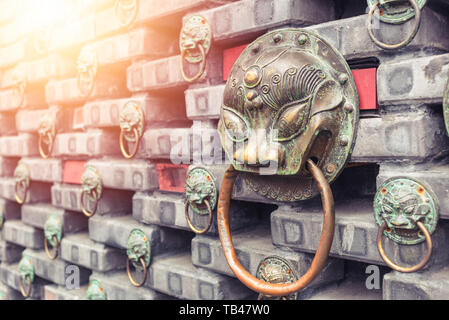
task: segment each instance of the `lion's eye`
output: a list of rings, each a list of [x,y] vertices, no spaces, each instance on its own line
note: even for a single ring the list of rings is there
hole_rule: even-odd
[[[277,130],[277,138],[273,139],[276,141],[286,141],[290,140],[304,132],[307,126],[310,108],[310,104],[308,99],[305,101],[303,101],[290,106],[285,107],[281,110],[276,119],[273,123],[272,130]]]
[[[414,212],[415,206],[410,206],[405,208],[404,209],[404,213],[407,214],[412,214]]]
[[[384,205],[383,204],[382,209],[386,214],[391,214],[393,213],[393,209],[391,207]]]
[[[241,142],[247,139],[249,135],[249,126],[245,119],[235,111],[231,109],[227,109],[223,108],[222,118],[224,125],[226,129],[226,132],[232,141],[237,142]]]

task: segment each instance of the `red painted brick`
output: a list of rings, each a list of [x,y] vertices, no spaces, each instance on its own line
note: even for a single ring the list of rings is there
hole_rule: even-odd
[[[76,184],[81,184],[81,177],[84,171],[86,161],[66,161],[64,162],[63,173],[63,183]]]
[[[158,174],[158,178],[159,188],[162,191],[168,191],[182,193],[186,192],[184,187],[188,169],[190,165],[178,165],[166,163],[160,163],[156,165]]]
[[[352,71],[357,88],[359,96],[360,106],[360,110],[374,110],[378,108],[377,97],[377,81],[376,83],[377,69],[375,68],[369,68],[367,69],[362,69],[352,70]]]
[[[223,80],[225,80],[226,81],[233,66],[235,62],[243,51],[248,45],[249,44],[245,44],[245,45],[238,46],[233,48],[227,49],[223,51]]]

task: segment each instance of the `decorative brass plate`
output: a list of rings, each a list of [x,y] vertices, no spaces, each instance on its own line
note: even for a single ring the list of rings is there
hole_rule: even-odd
[[[127,26],[131,25],[134,21],[136,17],[138,12],[139,0],[116,0],[114,9],[115,15],[122,27],[123,26]]]
[[[92,279],[94,280],[90,280],[87,291],[87,300],[107,300],[106,292],[105,291],[101,284],[98,280]]]
[[[408,0],[367,0],[367,3],[370,8],[378,2],[379,2],[379,6],[381,15],[376,14],[375,16],[383,22],[393,24],[402,24],[413,18],[416,15],[413,8]],[[427,0],[415,0],[419,8],[421,9],[426,5]]]
[[[269,283],[292,283],[298,280],[298,275],[296,271],[290,264],[287,260],[277,256],[271,256],[267,257],[260,262],[255,276],[259,279]],[[298,295],[297,291],[287,297],[282,297],[282,299],[287,300],[297,300]],[[271,297],[267,295],[260,295],[258,299],[280,299],[280,297]]]
[[[138,103],[133,101],[129,101],[120,109],[119,122],[120,128],[124,134],[124,138],[129,142],[135,143],[143,134],[144,126],[144,116],[142,108],[140,107]],[[137,131],[138,137],[135,136],[134,131],[133,133],[134,127]]]
[[[78,88],[81,95],[85,97],[89,96],[94,88],[97,71],[98,68],[97,55],[96,51],[93,46],[88,45],[82,49],[77,61],[78,79]]]
[[[56,134],[56,116],[54,112],[48,110],[40,119],[38,132],[39,138],[39,151],[42,158],[48,158],[51,154],[53,147]]]
[[[419,229],[417,225],[418,220],[422,222],[430,234],[434,232],[438,222],[438,217],[439,207],[437,198],[431,189],[423,183],[411,178],[403,177],[395,177],[387,180],[383,183],[375,195],[374,204],[374,211],[376,222],[380,226],[385,222],[388,228],[383,234],[396,243],[410,245],[417,244],[425,241],[425,237]]]
[[[217,188],[215,183],[216,179],[214,175],[209,171],[204,168],[197,167],[192,169],[188,172],[185,184],[185,188],[186,198],[189,203],[191,209],[196,213],[200,215],[208,215],[209,211],[207,207],[204,202],[206,198],[209,202],[210,207],[213,211],[216,206],[218,193]]]
[[[235,63],[226,84],[218,129],[223,147],[236,170],[249,172],[242,176],[252,189],[264,196],[277,201],[296,201],[311,198],[319,192],[313,177],[304,168],[307,160],[312,158],[323,172],[327,181],[331,184],[344,168],[353,150],[359,118],[359,103],[357,89],[350,69],[343,56],[323,38],[303,29],[286,28],[270,32],[260,37],[246,48]]]
[[[14,172],[15,184],[15,195],[16,201],[20,204],[24,203],[26,200],[27,192],[30,185],[30,173],[29,169],[27,165],[23,163],[19,163]]]

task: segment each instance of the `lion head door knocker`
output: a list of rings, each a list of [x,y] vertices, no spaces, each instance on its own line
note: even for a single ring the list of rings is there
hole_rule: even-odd
[[[27,165],[23,163],[19,163],[14,172],[14,177],[15,181],[14,192],[17,203],[22,204],[26,201],[26,196],[27,198],[28,191],[30,184],[30,173],[29,169]]]
[[[81,178],[82,187],[81,200],[80,198],[82,212],[88,217],[92,216],[96,213],[98,206],[98,201],[100,200],[102,193],[102,184],[100,176],[97,169],[92,166],[87,166],[85,169]]]
[[[254,291],[271,296],[287,296],[304,288],[319,274],[326,262],[333,239],[334,229],[334,209],[332,192],[329,184],[335,180],[346,164],[354,146],[359,116],[359,103],[357,91],[350,68],[341,54],[321,37],[302,29],[287,28],[274,31],[261,36],[246,48],[233,66],[225,88],[218,129],[223,147],[232,165],[226,170],[220,191],[217,214],[219,235],[226,260],[237,278]],[[295,201],[308,199],[321,192],[324,212],[324,221],[320,242],[310,269],[294,283],[268,283],[253,276],[245,270],[238,260],[232,241],[229,226],[229,211],[232,189],[239,171],[247,184],[256,192],[275,201]]]
[[[120,148],[123,156],[127,159],[131,159],[137,154],[140,141],[143,134],[144,128],[144,116],[143,111],[139,104],[133,101],[129,101],[120,109],[119,122],[121,131],[119,136]],[[131,143],[134,145],[130,154],[129,151],[128,144]]]
[[[105,291],[101,283],[97,280],[94,279],[89,282],[86,295],[87,300],[107,300],[106,292]]]
[[[25,93],[26,87],[27,85],[26,80],[23,79],[24,77],[15,76],[14,84],[10,86],[12,93],[12,107],[16,109],[18,109],[22,107],[24,103],[25,99]]]
[[[127,253],[128,258],[126,266],[128,277],[130,281],[133,285],[137,287],[141,287],[145,282],[147,278],[148,268],[150,264],[151,254],[151,249],[150,242],[146,234],[142,231],[138,229],[133,229],[130,233],[128,240]],[[135,280],[131,273],[130,264],[132,264],[135,270],[144,274],[139,282]]]
[[[41,118],[39,122],[38,136],[39,136],[38,140],[39,152],[42,158],[46,159],[49,158],[52,152],[54,144],[54,140],[56,135],[56,116],[54,112],[49,111],[44,113]]]
[[[181,65],[181,69],[184,80],[188,82],[193,82],[199,79],[204,74],[206,66],[206,58],[210,49],[212,37],[212,31],[209,23],[203,16],[197,15],[193,15],[187,19],[182,28],[180,36]],[[199,70],[194,77],[190,77],[186,74],[185,67],[185,62],[192,64],[199,64]]]
[[[19,285],[21,293],[22,294],[24,298],[26,298],[30,297],[32,289],[32,285],[34,281],[34,277],[35,273],[34,270],[34,266],[30,257],[24,254],[18,266],[18,271],[20,276],[19,279]]]
[[[389,50],[402,48],[408,45],[414,38],[419,29],[421,21],[421,10],[425,5],[427,0],[366,0],[370,9],[368,17],[368,33],[374,43],[381,48]],[[378,7],[379,9],[376,18],[385,23],[394,24],[402,24],[414,17],[415,17],[415,22],[411,34],[403,41],[396,44],[387,44],[382,42],[376,38],[373,31],[374,27],[373,22],[373,16]]]
[[[410,178],[400,177],[387,179],[381,186],[375,195],[374,204],[374,211],[376,222],[380,226],[377,237],[377,242],[379,253],[386,264],[394,270],[407,273],[414,272],[424,267],[431,257],[432,249],[432,243],[431,234],[435,231],[438,221],[438,212],[439,210],[438,201],[431,189],[420,182]],[[382,236],[385,235],[391,240],[399,244],[412,245],[426,241],[427,247],[427,253],[417,265],[410,267],[402,267],[395,264],[386,256],[382,244]]]
[[[85,46],[81,51],[77,61],[77,65],[78,75],[77,79],[78,89],[82,97],[87,97],[91,94],[94,87],[98,68],[97,55],[95,48],[92,46]]]
[[[293,283],[298,280],[299,277],[296,271],[290,264],[287,260],[277,256],[271,256],[262,260],[259,265],[257,269],[256,275],[257,279],[263,280],[268,283],[279,283],[277,284]],[[287,296],[280,297],[280,299],[285,300],[297,300],[298,296],[297,291]],[[274,297],[266,295],[260,294],[259,293],[258,300],[269,299],[273,299]]]
[[[62,234],[62,222],[60,218],[53,214],[48,217],[45,223],[44,228],[44,245],[45,251],[48,257],[52,260],[56,259],[58,255],[59,247],[61,242]]]
[[[205,169],[197,167],[192,169],[188,172],[185,184],[186,203],[185,204],[185,214],[186,220],[191,230],[198,234],[203,234],[210,229],[213,219],[213,215],[212,211],[216,207],[218,191],[215,183],[216,179],[212,173]],[[204,228],[200,229],[195,226],[190,217],[189,212],[190,207],[194,213],[200,216],[208,215],[208,221]]]
[[[117,19],[122,27],[130,26],[135,20],[137,16],[138,12],[139,0],[116,0],[115,3],[114,12]]]

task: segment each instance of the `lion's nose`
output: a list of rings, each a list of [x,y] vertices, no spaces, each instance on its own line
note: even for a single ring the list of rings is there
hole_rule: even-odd
[[[254,166],[264,167],[273,165],[277,167],[283,164],[283,154],[281,150],[277,144],[269,145],[265,144],[250,143],[246,143],[244,146],[238,149],[234,153],[234,161],[247,165]]]
[[[196,45],[194,41],[190,40],[186,40],[182,42],[182,45],[183,49],[192,49],[196,47]]]
[[[408,225],[408,223],[407,219],[402,216],[400,216],[396,217],[393,221],[392,219],[391,224],[397,227],[404,226]]]

